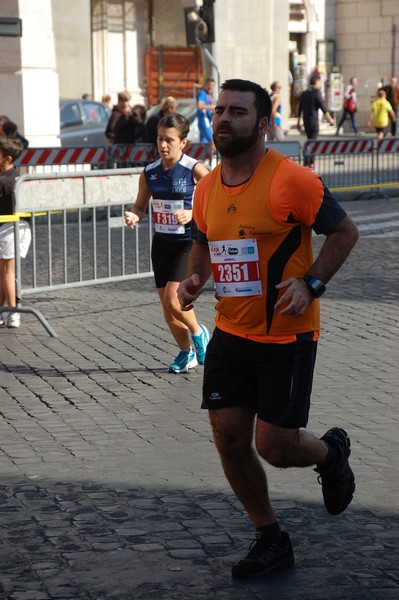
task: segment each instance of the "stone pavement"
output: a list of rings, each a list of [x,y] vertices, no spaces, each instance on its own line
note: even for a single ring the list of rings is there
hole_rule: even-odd
[[[175,352],[150,279],[26,296],[24,303],[40,309],[60,336],[51,339],[33,315],[24,315],[20,330],[0,329],[0,536],[0,598],[11,600],[200,600],[339,600],[387,600],[399,598],[398,396],[399,248],[394,221],[399,212],[399,200],[384,201],[377,198],[344,204],[362,226],[362,237],[347,263],[331,283],[322,302],[323,331],[319,347],[309,429],[320,435],[335,424],[346,427],[352,439],[352,463],[357,479],[356,498],[344,514],[334,517],[326,513],[313,469],[280,470],[268,467],[271,495],[283,526],[290,532],[296,556],[296,567],[256,581],[234,581],[230,575],[231,564],[245,553],[252,538],[252,528],[225,481],[211,438],[206,412],[199,410],[202,366],[181,377],[166,373],[165,367]],[[212,324],[214,300],[211,292],[204,292],[197,304],[197,312],[204,323]],[[385,220],[384,232],[370,223]]]

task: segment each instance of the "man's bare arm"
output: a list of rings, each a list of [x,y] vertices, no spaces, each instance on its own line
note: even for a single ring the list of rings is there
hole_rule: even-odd
[[[191,310],[193,307],[193,303],[197,298],[200,291],[212,273],[212,269],[208,246],[195,241],[190,254],[190,271],[192,275],[180,283],[177,293],[182,310]]]
[[[308,274],[321,280],[326,283],[330,280],[343,264],[357,241],[359,236],[358,228],[348,216],[341,221],[328,233],[317,258],[310,269]]]
[[[321,280],[325,283],[329,281],[342,265],[345,261],[356,242],[359,235],[357,227],[350,218],[346,216],[343,220],[339,223],[328,233],[317,258],[314,263],[306,274]],[[290,278],[280,283],[276,288],[285,290],[274,307],[277,310],[284,307],[280,313],[283,314],[298,316],[302,315],[313,300],[313,296],[304,280],[300,278]]]

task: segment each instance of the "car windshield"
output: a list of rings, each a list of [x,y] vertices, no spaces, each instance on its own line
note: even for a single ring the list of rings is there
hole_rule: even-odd
[[[61,126],[64,127],[69,127],[81,123],[82,120],[78,103],[76,102],[72,102],[65,105],[61,108],[60,114]]]

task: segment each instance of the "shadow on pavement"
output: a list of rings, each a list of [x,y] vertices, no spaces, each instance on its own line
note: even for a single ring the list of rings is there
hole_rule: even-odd
[[[6,600],[60,598],[107,600],[141,599],[145,600],[238,599],[277,598],[281,600],[386,599],[398,597],[397,536],[398,514],[379,519],[366,510],[351,509],[339,517],[329,517],[321,504],[300,503],[277,496],[273,500],[282,524],[290,533],[296,556],[296,568],[279,572],[269,577],[251,581],[234,581],[230,575],[231,564],[246,553],[253,532],[234,497],[204,489],[186,490],[103,484],[4,478],[0,487],[2,545],[0,564],[3,596]]]

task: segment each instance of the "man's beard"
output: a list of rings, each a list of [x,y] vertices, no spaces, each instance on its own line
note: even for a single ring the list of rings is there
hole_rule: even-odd
[[[255,146],[259,138],[259,124],[256,123],[252,131],[248,136],[236,138],[233,133],[229,139],[217,139],[214,135],[214,141],[216,148],[222,157],[230,158],[234,158],[244,153],[248,150]],[[225,129],[225,131],[232,133],[230,129]]]

